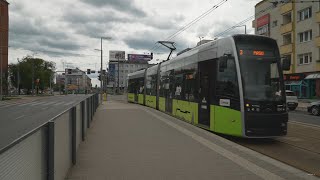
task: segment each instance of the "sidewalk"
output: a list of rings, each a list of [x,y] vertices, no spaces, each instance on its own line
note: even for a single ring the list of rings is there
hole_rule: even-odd
[[[255,152],[226,140],[216,135],[157,111],[143,106],[132,104],[123,103],[118,100],[108,101],[99,107],[89,130],[85,141],[81,144],[77,156],[77,163],[69,172],[67,180],[76,180],[135,179],[139,180],[148,179],[181,179],[185,180],[204,179],[246,179],[250,180],[263,179],[304,179],[311,178],[307,174]]]

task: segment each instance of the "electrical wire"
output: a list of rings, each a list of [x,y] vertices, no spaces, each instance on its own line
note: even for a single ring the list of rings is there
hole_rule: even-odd
[[[320,2],[320,0],[314,1],[316,0],[306,1],[303,0],[299,1],[275,1],[270,3],[274,4],[262,10],[257,13],[255,13],[255,15],[249,17],[240,22],[225,30],[215,35],[214,36],[214,37],[218,37],[223,35],[227,33],[236,28],[235,26],[238,26],[243,25],[249,21],[253,19],[257,16],[267,11],[268,10],[275,8],[280,2],[280,4],[295,3],[309,3]]]
[[[232,26],[221,32],[214,35],[214,37],[220,37],[225,34],[231,31],[236,28],[237,28],[236,26],[244,25],[246,23],[250,21],[256,17],[257,16],[267,11],[268,10],[275,8],[276,7],[274,4],[262,10],[247,18]]]
[[[187,24],[185,25],[176,32],[164,39],[166,40],[168,40],[166,41],[171,40],[177,36],[190,27],[205,17],[211,13],[216,9],[220,7],[222,5],[228,1],[229,0],[223,0],[221,1],[199,16]],[[156,43],[155,46],[154,46],[149,50],[152,51],[157,49],[161,46],[160,45]]]

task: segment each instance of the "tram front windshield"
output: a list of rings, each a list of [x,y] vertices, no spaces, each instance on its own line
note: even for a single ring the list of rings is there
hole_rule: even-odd
[[[240,64],[243,84],[244,92],[245,99],[251,101],[266,101],[271,102],[280,101],[284,102],[284,94],[282,91],[283,87],[283,83],[280,79],[279,73],[280,73],[279,65],[280,65],[276,58],[271,57],[267,58],[268,57],[264,58],[252,56],[241,56],[240,59]]]

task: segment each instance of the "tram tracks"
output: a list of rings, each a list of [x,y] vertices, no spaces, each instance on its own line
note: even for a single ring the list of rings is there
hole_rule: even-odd
[[[245,139],[228,137],[226,138],[238,144],[246,147],[260,153],[287,164],[299,169],[303,170],[313,175],[320,177],[320,137],[320,128],[316,127],[308,127],[308,126],[295,123],[289,123],[288,126],[288,135],[284,137],[272,139]]]

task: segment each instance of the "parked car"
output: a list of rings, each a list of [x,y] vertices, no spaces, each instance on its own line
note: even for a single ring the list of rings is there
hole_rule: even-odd
[[[320,114],[320,101],[318,101],[310,103],[308,107],[307,108],[308,112],[316,116],[319,116]]]
[[[286,94],[287,106],[289,110],[295,110],[297,108],[298,104],[298,99],[296,95],[293,91],[286,90]]]

